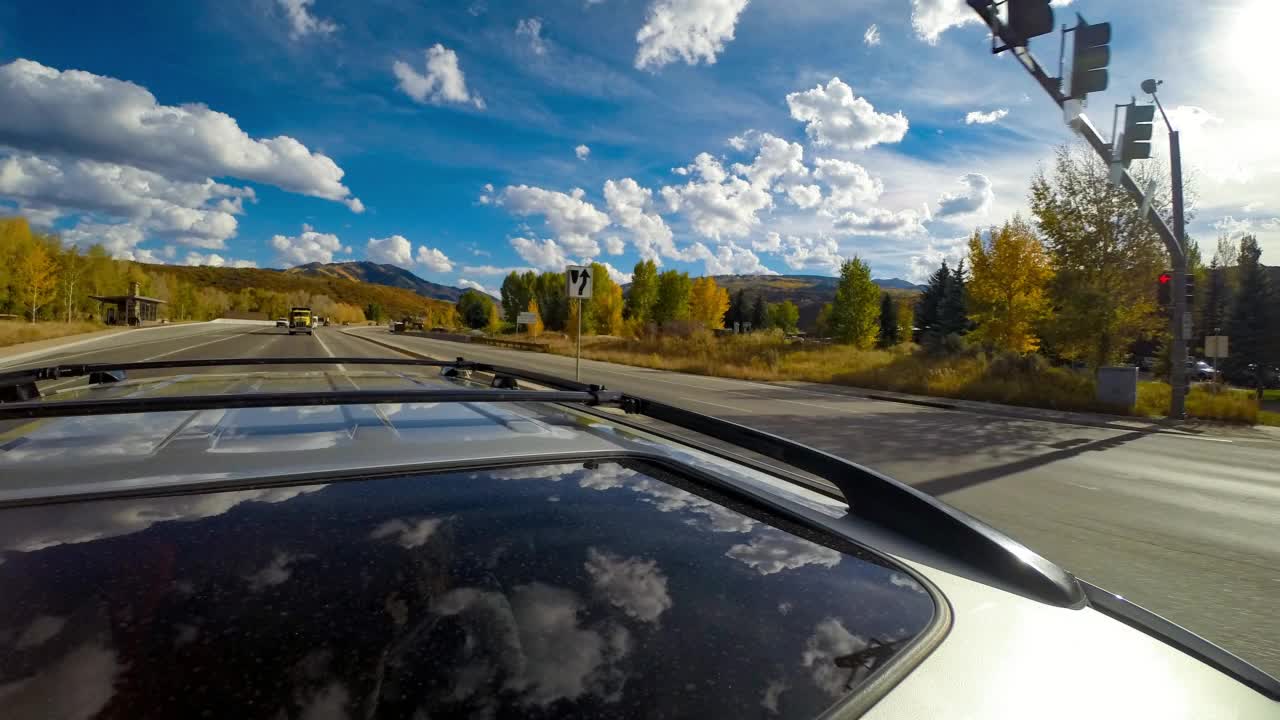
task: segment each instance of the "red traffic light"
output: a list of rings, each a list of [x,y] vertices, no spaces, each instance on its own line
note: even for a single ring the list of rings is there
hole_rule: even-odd
[[[1170,283],[1172,279],[1172,275],[1169,273],[1163,273],[1158,276],[1158,282],[1162,285],[1166,285]]]

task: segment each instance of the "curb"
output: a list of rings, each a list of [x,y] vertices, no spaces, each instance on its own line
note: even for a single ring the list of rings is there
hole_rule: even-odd
[[[403,348],[395,345],[346,330],[341,330],[342,334],[368,342],[381,347],[395,351],[410,357],[427,360],[437,360],[439,358]]]
[[[861,397],[873,400],[899,403],[949,410],[961,410],[965,409],[954,404],[940,401],[923,400],[912,398],[893,397],[884,395],[874,394],[866,394]]]

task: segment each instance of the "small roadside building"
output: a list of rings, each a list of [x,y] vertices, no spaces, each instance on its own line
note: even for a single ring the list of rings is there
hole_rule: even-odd
[[[106,325],[128,325],[135,326],[158,321],[158,306],[166,301],[139,295],[140,285],[136,282],[131,282],[129,294],[113,296],[88,296],[100,303],[101,317]]]

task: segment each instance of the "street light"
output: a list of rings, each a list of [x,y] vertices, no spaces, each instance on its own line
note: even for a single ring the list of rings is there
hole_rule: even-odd
[[[1177,252],[1171,253],[1174,265],[1172,293],[1173,297],[1171,323],[1172,334],[1171,361],[1171,378],[1172,392],[1170,417],[1182,420],[1185,416],[1185,398],[1187,390],[1185,380],[1185,363],[1187,356],[1187,323],[1183,322],[1187,312],[1187,257],[1185,235],[1183,190],[1179,134],[1173,127],[1156,93],[1163,81],[1147,78],[1141,84],[1142,91],[1150,95],[1158,108],[1165,123],[1169,134],[1174,232]]]

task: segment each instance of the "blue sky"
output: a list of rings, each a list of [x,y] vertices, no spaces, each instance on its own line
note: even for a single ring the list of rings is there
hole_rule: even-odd
[[[86,3],[71,15],[46,3],[0,4],[0,205],[23,213],[78,243],[105,242],[118,256],[173,263],[287,265],[364,258],[399,264],[430,280],[494,289],[509,268],[557,269],[566,262],[595,258],[624,275],[643,256],[695,274],[732,272],[833,273],[841,258],[860,254],[878,276],[922,279],[944,257],[957,257],[966,234],[1025,210],[1028,179],[1070,137],[1058,111],[1008,55],[992,57],[984,31],[961,0],[580,0],[339,3],[333,0],[231,0],[215,3]],[[1073,23],[1075,12],[1113,23],[1111,87],[1088,110],[1096,125],[1109,131],[1111,110],[1150,75],[1167,81],[1161,94],[1181,129],[1195,196],[1194,236],[1210,247],[1216,234],[1259,233],[1266,262],[1280,256],[1280,154],[1272,135],[1280,104],[1272,72],[1280,60],[1263,30],[1280,19],[1271,2],[1172,2],[1158,24],[1135,3],[1080,0],[1056,9],[1058,22]],[[1031,47],[1045,62],[1056,62],[1057,38],[1042,38]]]

